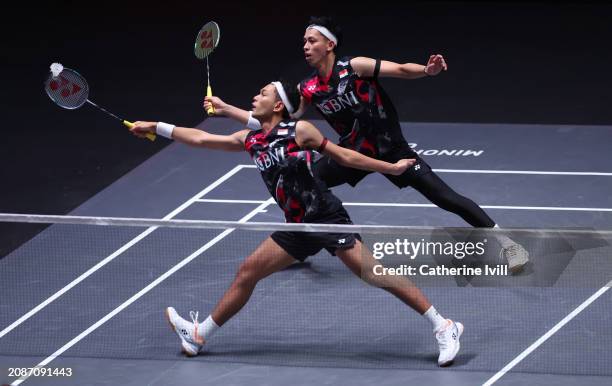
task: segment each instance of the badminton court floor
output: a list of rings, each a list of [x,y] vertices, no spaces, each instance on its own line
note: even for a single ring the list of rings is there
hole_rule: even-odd
[[[447,285],[422,289],[439,311],[465,324],[461,351],[452,367],[439,370],[436,364],[437,349],[428,322],[385,292],[365,285],[326,251],[261,281],[248,305],[207,343],[204,355],[189,359],[182,357],[177,337],[168,327],[163,316],[164,307],[174,306],[185,318],[191,309],[206,317],[230,282],[240,262],[270,233],[263,231],[122,227],[58,224],[52,225],[0,261],[0,383],[21,384],[9,371],[37,366],[53,369],[70,369],[72,376],[29,376],[22,384],[41,385],[239,385],[264,384],[397,385],[401,384],[452,385],[605,385],[612,383],[611,358],[612,293],[607,291],[612,271],[590,267],[588,284],[533,287],[528,274],[513,278],[526,285],[500,286]],[[478,202],[502,227],[612,230],[612,160],[607,156],[612,127],[539,125],[403,123],[406,137],[443,179],[458,192]],[[228,153],[199,149],[173,143],[69,214],[83,216],[283,222],[281,211],[275,206],[246,153]],[[467,226],[460,218],[432,206],[413,189],[396,189],[383,176],[372,174],[355,187],[341,186],[334,189],[356,224],[455,227]],[[240,126],[220,118],[207,120],[200,127],[217,133],[230,132]],[[604,238],[586,248],[605,254],[609,243]],[[323,122],[315,121],[330,138],[335,138]]]

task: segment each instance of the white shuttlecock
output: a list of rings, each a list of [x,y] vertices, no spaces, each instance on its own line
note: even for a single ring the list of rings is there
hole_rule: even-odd
[[[62,64],[58,63],[52,63],[50,67],[53,77],[57,77],[63,70],[64,69]]]

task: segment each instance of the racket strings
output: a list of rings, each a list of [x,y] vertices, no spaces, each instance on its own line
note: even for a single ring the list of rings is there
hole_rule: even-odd
[[[81,106],[87,101],[89,93],[89,86],[85,79],[79,74],[72,70],[65,69],[56,76],[52,75],[48,78],[45,84],[45,89],[48,95],[55,103],[64,108],[71,109],[75,109]]]
[[[134,124],[112,113],[88,99],[90,89],[87,82],[84,77],[77,72],[73,70],[65,68],[59,63],[53,63],[51,67],[52,72],[45,83],[45,90],[51,100],[59,106],[66,109],[76,109],[87,103],[111,117],[121,121],[127,128],[132,128]],[[152,133],[148,133],[144,136],[151,141],[155,141],[156,135]]]

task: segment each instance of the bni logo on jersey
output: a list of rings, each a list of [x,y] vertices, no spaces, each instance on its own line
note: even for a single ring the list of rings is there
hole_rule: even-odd
[[[347,76],[348,74],[348,70],[346,69],[344,69],[339,72],[339,78],[341,79]]]

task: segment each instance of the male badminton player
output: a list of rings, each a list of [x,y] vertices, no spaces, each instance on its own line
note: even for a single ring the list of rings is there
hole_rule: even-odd
[[[458,215],[472,226],[488,228],[498,226],[474,201],[459,194],[444,182],[418,154],[411,149],[403,135],[396,109],[378,81],[380,77],[414,79],[437,75],[448,67],[442,55],[431,55],[426,65],[411,63],[402,64],[364,57],[338,57],[337,52],[342,42],[342,33],[329,17],[312,17],[305,31],[303,49],[306,62],[315,70],[297,85],[301,95],[300,107],[292,117],[300,117],[308,105],[314,105],[340,137],[338,145],[384,161],[393,162],[405,158],[414,158],[417,162],[401,175],[384,174],[388,180],[399,188],[412,187],[437,206]],[[330,187],[346,183],[354,187],[372,171],[360,170],[340,164],[331,157],[324,157],[314,164],[314,172]],[[528,261],[528,252],[519,244],[504,235],[496,234],[501,245],[500,256],[507,261],[511,272],[520,272]],[[218,114],[245,122],[252,128],[257,128],[257,121],[246,112],[227,105],[217,98],[207,98],[214,106]]]
[[[245,129],[229,135],[215,135],[196,129],[180,127],[161,122],[136,122],[132,132],[139,136],[155,133],[189,145],[229,151],[245,150],[249,153],[260,172],[266,187],[283,211],[287,222],[302,223],[352,224],[341,202],[311,170],[316,151],[327,155],[340,164],[348,167],[394,175],[402,175],[415,159],[400,159],[393,163],[373,159],[352,150],[340,147],[330,142],[309,122],[290,119],[290,115],[299,102],[299,95],[295,87],[272,81],[254,97],[252,114],[261,124],[261,129],[252,131]],[[356,234],[346,233],[317,233],[277,231],[260,244],[242,263],[233,281],[206,320],[198,322],[197,313],[191,313],[191,322],[181,318],[172,306],[165,310],[168,321],[179,336],[183,351],[189,356],[197,355],[216,330],[237,313],[249,300],[258,281],[292,264],[297,260],[302,261],[324,248],[337,257],[355,274],[372,284],[380,286],[422,315],[431,322],[439,348],[438,365],[443,366],[450,365],[458,352],[463,325],[442,317],[429,302],[422,292],[403,276],[376,276],[372,267],[378,264]],[[208,108],[211,103],[205,102],[203,107]]]

